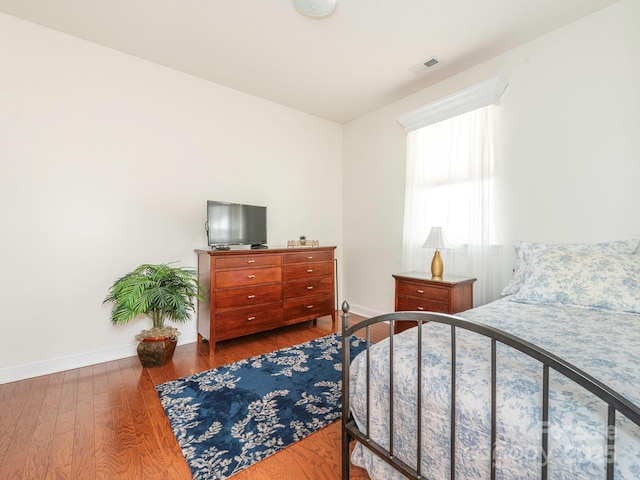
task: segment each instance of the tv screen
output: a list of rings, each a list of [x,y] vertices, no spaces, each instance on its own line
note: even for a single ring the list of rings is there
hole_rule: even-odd
[[[267,230],[266,207],[214,201],[207,201],[207,221],[206,228],[208,236],[208,246],[215,247],[234,245],[246,245],[259,246],[267,243]]]

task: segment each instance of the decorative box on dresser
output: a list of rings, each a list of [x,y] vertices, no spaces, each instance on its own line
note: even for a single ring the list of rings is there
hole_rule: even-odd
[[[204,339],[209,342],[210,354],[214,353],[217,342],[318,318],[330,314],[334,323],[336,319],[335,302],[335,287],[334,246],[327,247],[242,250],[196,250],[198,257],[198,277],[206,292],[205,301],[198,301],[198,338],[201,343]]]
[[[473,278],[449,276],[445,275],[440,278],[433,277],[429,274],[420,272],[407,272],[409,273],[394,274],[395,282],[395,311],[430,311],[440,313],[454,314],[469,309],[473,307],[473,283],[477,280]],[[409,322],[398,322],[395,329],[396,333],[415,325]]]

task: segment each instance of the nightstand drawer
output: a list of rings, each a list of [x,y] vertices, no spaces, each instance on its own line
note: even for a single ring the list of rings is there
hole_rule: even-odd
[[[404,281],[399,281],[397,287],[397,296],[405,296],[428,299],[434,301],[447,302],[449,301],[450,289],[431,286],[423,284],[415,283]]]
[[[409,297],[398,297],[397,302],[397,311],[424,311],[442,313],[449,313],[449,304],[444,302],[438,302],[425,299],[420,299]]]
[[[408,273],[392,275],[396,279],[395,311],[418,311],[454,314],[473,307],[473,285],[475,278],[444,276],[444,278],[437,278],[421,272],[408,272]],[[394,329],[396,334],[417,324],[414,322],[397,322]]]

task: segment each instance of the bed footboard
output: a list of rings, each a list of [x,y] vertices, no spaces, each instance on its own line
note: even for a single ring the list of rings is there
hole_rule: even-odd
[[[486,478],[496,479],[496,384],[499,366],[496,357],[497,344],[502,344],[517,350],[539,362],[542,394],[540,444],[537,451],[541,452],[540,467],[540,478],[546,480],[548,473],[547,453],[548,449],[549,403],[549,381],[550,371],[556,371],[602,400],[607,405],[607,418],[603,433],[606,437],[606,447],[604,452],[606,467],[604,478],[613,480],[616,450],[616,417],[621,414],[636,425],[640,425],[640,408],[604,384],[560,358],[528,342],[500,330],[452,315],[422,312],[398,312],[381,315],[350,326],[349,304],[344,301],[342,310],[342,479],[347,480],[350,475],[350,445],[354,439],[400,473],[411,479],[430,478],[430,472],[422,470],[422,431],[423,427],[422,388],[416,390],[417,445],[414,466],[400,460],[394,451],[394,367],[393,349],[395,322],[417,322],[417,359],[423,356],[422,325],[432,322],[450,326],[451,378],[450,393],[451,419],[449,445],[450,458],[455,460],[456,442],[456,334],[461,329],[488,338],[490,342],[490,396],[487,402],[490,406],[490,469]],[[389,335],[389,376],[388,387],[389,409],[388,415],[389,431],[388,448],[370,437],[370,376],[371,352],[370,327],[379,323],[388,323]],[[357,332],[364,331],[366,346],[364,363],[366,371],[366,424],[361,431],[352,415],[350,400],[350,339]],[[422,385],[422,361],[416,361],[417,386]],[[456,462],[451,460],[450,475],[451,480],[456,478]]]

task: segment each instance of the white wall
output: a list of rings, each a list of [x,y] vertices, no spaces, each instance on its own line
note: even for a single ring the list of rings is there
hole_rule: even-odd
[[[640,236],[639,200],[640,158],[640,61],[635,53],[640,45],[640,0],[622,0],[612,6],[344,126],[304,114],[0,14],[0,302],[0,382],[134,354],[133,335],[147,324],[113,327],[108,320],[108,307],[100,305],[112,280],[141,263],[175,261],[195,267],[194,249],[204,245],[204,201],[214,199],[268,205],[270,244],[277,245],[302,235],[338,246],[342,291],[357,312],[372,313],[393,310],[393,273],[400,272],[404,197],[405,135],[396,116],[499,74],[510,82],[499,110],[499,141],[497,169],[501,187],[504,248],[500,258],[505,285],[514,260],[513,243],[517,240],[564,241],[601,241]],[[181,326],[183,342],[195,340],[196,321]]]
[[[515,259],[513,245],[516,240],[559,242],[591,242],[640,237],[640,134],[640,56],[640,0],[622,0],[614,5],[346,125],[344,141],[344,195],[345,295],[356,312],[375,313],[393,310],[394,284],[391,274],[402,271],[402,236],[405,172],[405,133],[395,119],[398,115],[500,74],[510,83],[498,109],[498,145],[496,170],[500,186],[503,248],[499,260],[505,286]],[[425,255],[425,272],[430,261]],[[474,272],[448,272],[470,275]]]
[[[0,382],[135,354],[134,333],[151,325],[142,321],[126,326],[111,326],[108,306],[101,306],[111,281],[142,263],[176,261],[189,266],[197,265],[194,249],[206,245],[204,230],[206,199],[267,205],[269,244],[279,246],[303,234],[326,245],[342,245],[342,207],[342,187],[342,126],[0,14],[0,235],[0,297],[2,334],[0,338]],[[182,343],[196,339],[196,321],[180,326]]]

